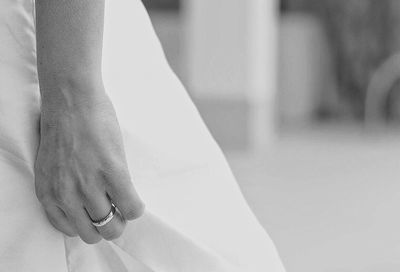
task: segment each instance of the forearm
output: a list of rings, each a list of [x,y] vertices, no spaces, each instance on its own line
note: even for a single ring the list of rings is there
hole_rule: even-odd
[[[59,107],[69,107],[97,97],[99,92],[104,92],[101,75],[102,42],[104,18],[104,0],[93,1],[89,0],[36,0],[37,56],[37,62],[40,85],[40,90],[44,106],[55,104]]]

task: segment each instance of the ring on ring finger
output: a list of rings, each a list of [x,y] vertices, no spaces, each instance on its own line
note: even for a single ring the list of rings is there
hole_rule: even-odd
[[[99,220],[91,220],[93,225],[96,227],[102,227],[109,223],[113,218],[115,214],[116,210],[115,204],[111,203],[111,209],[109,213],[103,218]]]

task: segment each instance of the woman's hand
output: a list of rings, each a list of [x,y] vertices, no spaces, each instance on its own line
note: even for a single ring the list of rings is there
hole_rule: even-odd
[[[125,220],[132,220],[139,217],[143,213],[144,207],[132,184],[127,166],[120,129],[113,106],[106,95],[99,95],[102,91],[96,93],[96,99],[74,99],[79,104],[67,99],[45,99],[42,104],[41,127],[41,139],[35,166],[35,185],[37,197],[42,204],[50,221],[54,227],[69,236],[79,235],[85,242],[91,244],[99,242],[103,238],[109,240],[117,238],[122,234],[125,226]],[[92,224],[91,220],[101,220],[111,211],[111,201],[121,213],[117,212],[112,220],[104,226],[96,229]]]
[[[143,213],[143,206],[132,185],[129,175],[120,130],[113,107],[105,93],[102,78],[101,66],[102,60],[102,41],[104,17],[104,0],[93,1],[89,0],[36,0],[36,18],[37,64],[42,104],[41,121],[41,139],[35,166],[35,177],[36,193],[46,212],[51,223],[59,230],[70,236],[79,235],[86,243],[97,243],[102,237],[108,240],[116,238],[123,232],[126,220],[135,219]],[[109,223],[96,229],[90,220],[98,221],[107,216],[111,209],[111,202],[115,204],[119,211]]]

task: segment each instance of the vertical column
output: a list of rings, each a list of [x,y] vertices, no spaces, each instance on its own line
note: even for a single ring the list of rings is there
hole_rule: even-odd
[[[249,6],[248,15],[248,30],[249,36],[247,40],[249,53],[248,64],[248,76],[247,80],[249,88],[246,96],[250,104],[251,113],[250,120],[250,130],[251,148],[255,151],[261,151],[268,147],[275,138],[276,128],[276,99],[278,88],[277,82],[278,78],[277,48],[278,44],[278,21],[279,17],[277,0],[252,0],[247,2]]]
[[[276,89],[276,40],[277,9],[274,0],[184,0],[183,5],[183,14],[186,36],[185,40],[186,52],[186,62],[183,66],[185,71],[185,81],[205,120],[211,131],[222,146],[228,149],[253,149],[258,150],[268,145],[274,134],[274,100]]]

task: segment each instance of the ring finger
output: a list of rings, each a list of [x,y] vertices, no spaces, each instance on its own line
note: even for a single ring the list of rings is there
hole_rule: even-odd
[[[85,203],[85,207],[88,213],[91,220],[94,221],[98,221],[104,219],[111,212],[112,208],[111,203],[109,199],[105,193],[98,193],[93,197],[89,199],[88,203]],[[97,230],[104,239],[109,240],[113,240],[117,238],[122,234],[125,227],[126,223],[118,212],[116,211],[112,219],[105,225],[100,227],[96,227]]]

